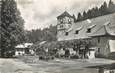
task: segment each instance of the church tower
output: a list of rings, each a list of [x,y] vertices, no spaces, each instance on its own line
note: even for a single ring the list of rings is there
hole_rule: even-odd
[[[58,30],[57,34],[57,38],[59,38],[63,36],[67,36],[68,35],[68,31],[71,27],[75,20],[75,16],[71,16],[66,10],[65,12],[58,16],[57,19],[57,30]]]
[[[65,29],[65,30],[69,28],[72,24],[73,22],[74,24],[74,17],[70,15],[66,10],[65,12],[61,14],[61,15],[57,17],[57,23],[58,29]]]

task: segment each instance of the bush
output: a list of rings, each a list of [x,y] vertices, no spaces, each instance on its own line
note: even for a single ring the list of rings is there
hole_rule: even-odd
[[[115,52],[113,52],[107,55],[109,56],[106,58],[110,59],[114,59],[115,61]]]
[[[39,59],[42,60],[45,58],[42,56],[40,56]]]
[[[73,55],[69,57],[72,59],[79,59],[79,56],[77,55]]]
[[[39,59],[42,60],[53,60],[55,58],[52,56],[39,56]]]
[[[95,57],[98,58],[107,58],[105,55],[101,54],[95,54]]]

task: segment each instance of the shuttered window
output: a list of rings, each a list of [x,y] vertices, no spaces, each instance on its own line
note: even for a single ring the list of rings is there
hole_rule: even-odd
[[[65,33],[66,37],[69,33],[67,32]]]

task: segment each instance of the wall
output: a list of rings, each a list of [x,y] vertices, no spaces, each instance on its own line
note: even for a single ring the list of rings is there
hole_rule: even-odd
[[[109,53],[114,52],[115,52],[115,45],[112,44],[115,44],[115,39],[112,38],[114,37],[97,37],[92,39],[94,44],[95,41],[96,48],[97,46],[96,52],[98,52],[98,48],[100,48],[100,54],[107,56]]]
[[[25,54],[25,53],[24,49],[20,49],[19,51],[19,49],[15,51],[15,56],[19,56],[20,55],[21,56]]]
[[[59,30],[57,34],[57,37],[58,41],[71,40],[75,39],[79,39],[90,38],[87,36],[89,36],[100,29],[100,27],[102,27],[105,23],[110,22],[111,24],[110,25],[110,29],[115,32],[115,24],[113,23],[115,23],[114,19],[115,21],[114,15],[115,17],[115,13],[113,14],[111,14],[103,16],[98,17],[91,19],[90,18],[91,23],[87,23],[89,22],[86,20],[80,22],[74,23],[72,25],[70,29],[66,30]],[[87,28],[93,25],[97,25],[95,27],[91,29],[91,33],[87,33]],[[82,29],[80,29],[78,34],[75,34],[75,31],[80,28],[82,27]],[[65,35],[66,31],[67,31],[70,30],[68,33],[68,35]]]

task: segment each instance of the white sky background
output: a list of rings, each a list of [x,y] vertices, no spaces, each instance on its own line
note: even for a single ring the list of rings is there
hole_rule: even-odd
[[[36,29],[40,29],[38,28],[42,29],[49,26],[51,24],[56,25],[56,17],[62,13],[66,10],[67,11],[71,14],[73,14],[73,12],[76,16],[77,18],[77,13],[79,12],[83,12],[83,11],[93,7],[95,6],[99,6],[105,1],[109,2],[108,1],[110,0],[17,0],[18,4],[18,8],[19,8],[23,18],[25,21],[25,29],[29,30]],[[114,1],[115,3],[115,0],[113,0]]]

